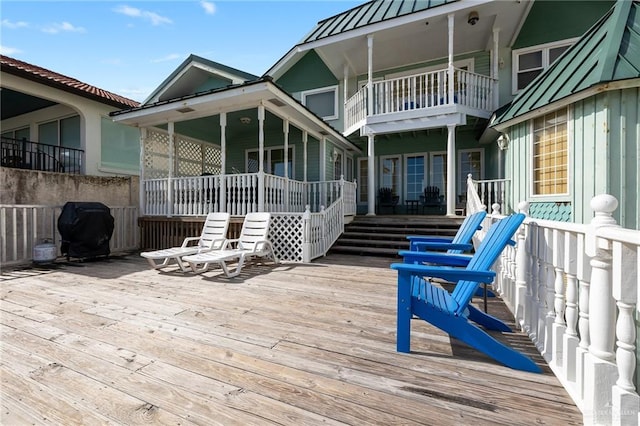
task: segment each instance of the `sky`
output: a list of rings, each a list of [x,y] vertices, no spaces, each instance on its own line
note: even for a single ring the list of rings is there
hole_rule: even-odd
[[[145,100],[191,53],[258,76],[262,75],[316,26],[317,22],[365,2],[341,0],[262,0],[258,1],[242,0],[207,1],[197,0],[167,1],[138,0],[118,1],[57,1],[1,0],[0,5],[0,53],[53,71],[140,102]]]

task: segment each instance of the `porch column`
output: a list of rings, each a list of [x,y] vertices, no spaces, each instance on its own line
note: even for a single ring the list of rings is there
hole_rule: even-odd
[[[368,155],[367,168],[368,166],[367,179],[368,193],[367,195],[368,205],[368,209],[367,216],[375,215],[375,162],[374,141],[375,137],[373,133],[370,133],[367,135],[368,139]]]
[[[499,104],[499,80],[498,76],[499,72],[499,55],[500,57],[499,48],[499,28],[493,28],[493,48],[492,67],[493,89],[493,94],[492,98],[493,104],[490,109],[494,110],[497,109]]]
[[[366,116],[369,116],[373,114],[373,59],[373,35],[371,34],[367,36],[368,58],[368,72],[367,95],[367,111]]]
[[[320,163],[319,178],[320,182],[324,182],[320,186],[319,190],[320,192],[320,204],[319,209],[322,206],[327,207],[326,198],[327,191],[326,190],[326,184],[324,183],[327,179],[326,178],[326,139],[323,137],[321,137],[319,143],[319,165]]]
[[[456,125],[447,125],[448,132],[447,145],[447,165],[446,196],[447,216],[455,216],[455,212],[456,196],[455,191],[456,183],[455,156],[456,158],[455,140],[456,136],[455,135]]]
[[[309,193],[308,188],[306,184],[307,183],[308,163],[308,134],[307,130],[302,132],[303,152],[303,182],[305,183],[304,188],[305,188],[304,193],[304,202],[305,206],[309,204]]]
[[[168,180],[167,191],[168,189],[167,200],[168,205],[167,208],[167,216],[171,217],[173,213],[174,196],[173,191],[174,164],[175,160],[175,152],[174,129],[174,122],[168,122],[168,142],[169,146],[168,149],[169,153],[168,168]]]
[[[345,64],[343,68],[343,105],[345,104],[348,98],[348,66],[345,62]]]
[[[145,164],[144,159],[145,155],[147,132],[147,128],[144,127],[140,129],[140,150],[139,161],[140,166],[139,187],[139,206],[140,216],[146,215],[146,211],[145,207],[146,203],[145,178]]]
[[[219,208],[220,212],[227,212],[226,199],[226,136],[227,116],[225,112],[221,112],[220,116],[221,146],[221,170],[220,177],[221,175],[220,185]]]
[[[454,14],[449,14],[448,17],[448,83],[448,104],[454,104],[454,71],[453,62],[454,58],[453,54],[454,20]],[[451,133],[449,132],[449,138]]]
[[[265,191],[264,160],[264,131],[265,109],[264,105],[258,105],[258,111],[259,133],[258,137],[259,145],[259,160],[258,183],[258,212],[264,212]]]
[[[289,120],[283,120],[284,144],[284,174],[285,180],[284,195],[283,199],[285,208],[287,212],[290,211],[289,202],[289,178],[290,180],[288,165],[289,158],[288,157],[289,131]]]

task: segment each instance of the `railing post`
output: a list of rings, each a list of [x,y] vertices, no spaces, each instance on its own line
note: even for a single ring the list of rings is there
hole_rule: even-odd
[[[591,277],[591,291],[589,297],[590,323],[590,340],[589,351],[585,360],[585,385],[584,412],[585,424],[603,424],[611,421],[612,415],[612,388],[617,378],[617,371],[614,352],[615,334],[616,304],[613,296],[611,275],[612,257],[611,253],[612,249],[610,241],[597,237],[597,230],[604,227],[614,227],[618,226],[612,216],[618,205],[618,201],[613,196],[606,194],[595,196],[591,201],[591,207],[595,214],[586,235],[586,253],[591,258],[590,263],[592,268]]]
[[[308,204],[305,206],[305,210],[302,216],[303,236],[302,252],[303,262],[308,264],[311,260],[311,251],[312,247],[311,242],[311,216],[310,207]]]
[[[526,318],[528,318],[528,308],[531,297],[531,292],[527,284],[530,271],[530,260],[526,251],[527,240],[526,225],[522,225],[519,229],[517,233],[516,271],[515,278],[515,319],[522,329],[526,330]],[[517,206],[520,212],[528,216],[529,208],[529,202],[523,201]]]
[[[554,295],[554,301],[553,310],[555,317],[551,326],[551,363],[553,363],[558,367],[563,367],[563,362],[562,354],[563,348],[563,337],[566,330],[565,315],[565,286],[564,263],[564,256],[565,252],[564,248],[565,236],[564,232],[557,229],[553,231],[553,242],[552,265],[555,270]]]
[[[326,217],[325,206],[321,204],[320,209],[321,222],[320,239],[321,251],[322,253],[326,253],[327,249],[326,245],[327,237],[326,239],[327,233],[326,224],[325,215]]]

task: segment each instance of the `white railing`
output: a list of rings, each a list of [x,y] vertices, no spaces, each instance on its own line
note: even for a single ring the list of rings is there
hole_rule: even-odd
[[[505,212],[505,197],[508,189],[509,179],[478,180],[474,181],[471,174],[468,174],[467,184],[475,185],[475,190],[480,203],[485,206],[490,207],[497,203],[501,212]]]
[[[620,228],[611,216],[619,204],[614,197],[604,194],[593,198],[590,206],[596,214],[590,224],[577,224],[527,218],[516,235],[517,245],[506,249],[497,265],[498,274],[494,286],[512,312],[517,324],[527,333],[583,414],[583,422],[588,425],[638,425],[640,421],[640,397],[638,393],[638,376],[635,370],[638,362],[637,329],[636,319],[640,314],[638,305],[640,274],[640,231]],[[488,216],[486,230],[492,221],[502,217],[495,204],[493,214]],[[518,207],[526,214],[529,204],[525,202]],[[470,193],[476,189],[470,185]]]
[[[311,213],[310,210],[305,211],[303,218],[304,228],[303,243],[304,263],[309,262],[317,257],[324,256],[333,244],[344,230],[344,219],[343,204],[341,200],[338,200],[325,209],[324,208],[318,213]]]
[[[61,257],[60,248],[61,239],[57,226],[57,220],[64,206],[22,205],[0,205],[0,264],[4,266],[22,264],[31,262],[33,258],[33,248],[47,240],[54,244],[57,248],[57,255]],[[138,218],[138,208],[134,206],[126,206],[124,207],[110,207],[110,212],[114,219],[114,229],[110,243],[110,251],[114,253],[137,250],[139,245]]]
[[[372,116],[416,110],[420,110],[447,105],[456,104],[489,112],[494,110],[493,100],[494,78],[459,69],[454,69],[454,78],[452,90],[450,92],[448,68],[435,71],[380,81],[373,82],[372,91],[372,100],[373,110],[368,112],[368,84],[363,87],[345,102],[345,134],[350,134],[363,124],[367,116]]]

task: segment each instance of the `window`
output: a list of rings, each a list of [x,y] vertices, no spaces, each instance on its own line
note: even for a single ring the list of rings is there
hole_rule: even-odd
[[[39,125],[39,142],[42,143],[57,146],[79,149],[81,148],[80,126],[80,116],[74,116],[58,120],[43,123]]]
[[[426,163],[424,155],[413,155],[405,157],[406,177],[406,200],[419,200],[425,185],[425,179]]]
[[[540,74],[558,59],[577,39],[573,39],[513,51],[513,94],[526,87],[530,83]]]
[[[302,92],[302,103],[310,110],[320,117],[326,120],[333,120],[338,118],[338,86],[333,86],[329,87]]]
[[[334,171],[333,175],[334,180],[339,180],[343,177],[342,162],[342,153],[336,151],[334,152],[334,156],[333,171]]]
[[[285,173],[284,147],[272,147],[264,149],[264,172],[266,173],[284,177]],[[257,173],[259,170],[259,150],[250,150],[246,152],[246,167],[247,173]],[[293,179],[294,165],[294,147],[291,145],[288,149],[288,177]]]
[[[368,203],[368,158],[360,158],[358,161],[358,178],[357,182],[358,190],[358,203]]]
[[[30,130],[29,126],[24,128],[11,131],[3,132],[1,136],[4,138],[6,138],[18,140],[23,140],[29,141],[30,137]]]
[[[380,188],[384,187],[391,188],[393,195],[400,195],[402,192],[402,183],[401,160],[401,156],[388,156],[380,158],[381,169],[380,170]]]
[[[533,195],[555,195],[568,193],[568,149],[567,126],[567,110],[563,109],[547,114],[542,117],[533,120],[533,180]]]
[[[444,152],[435,152],[430,154],[430,176],[431,186],[437,186],[440,190],[440,194],[446,194],[446,188],[447,180],[446,182],[447,172],[447,154]]]
[[[484,153],[483,149],[471,149],[467,150],[460,150],[458,154],[458,194],[466,193],[467,187],[466,183],[468,176],[470,173],[475,180],[483,179],[483,169]]]
[[[345,180],[352,182],[353,180],[353,158],[349,157],[346,157],[346,171]]]

